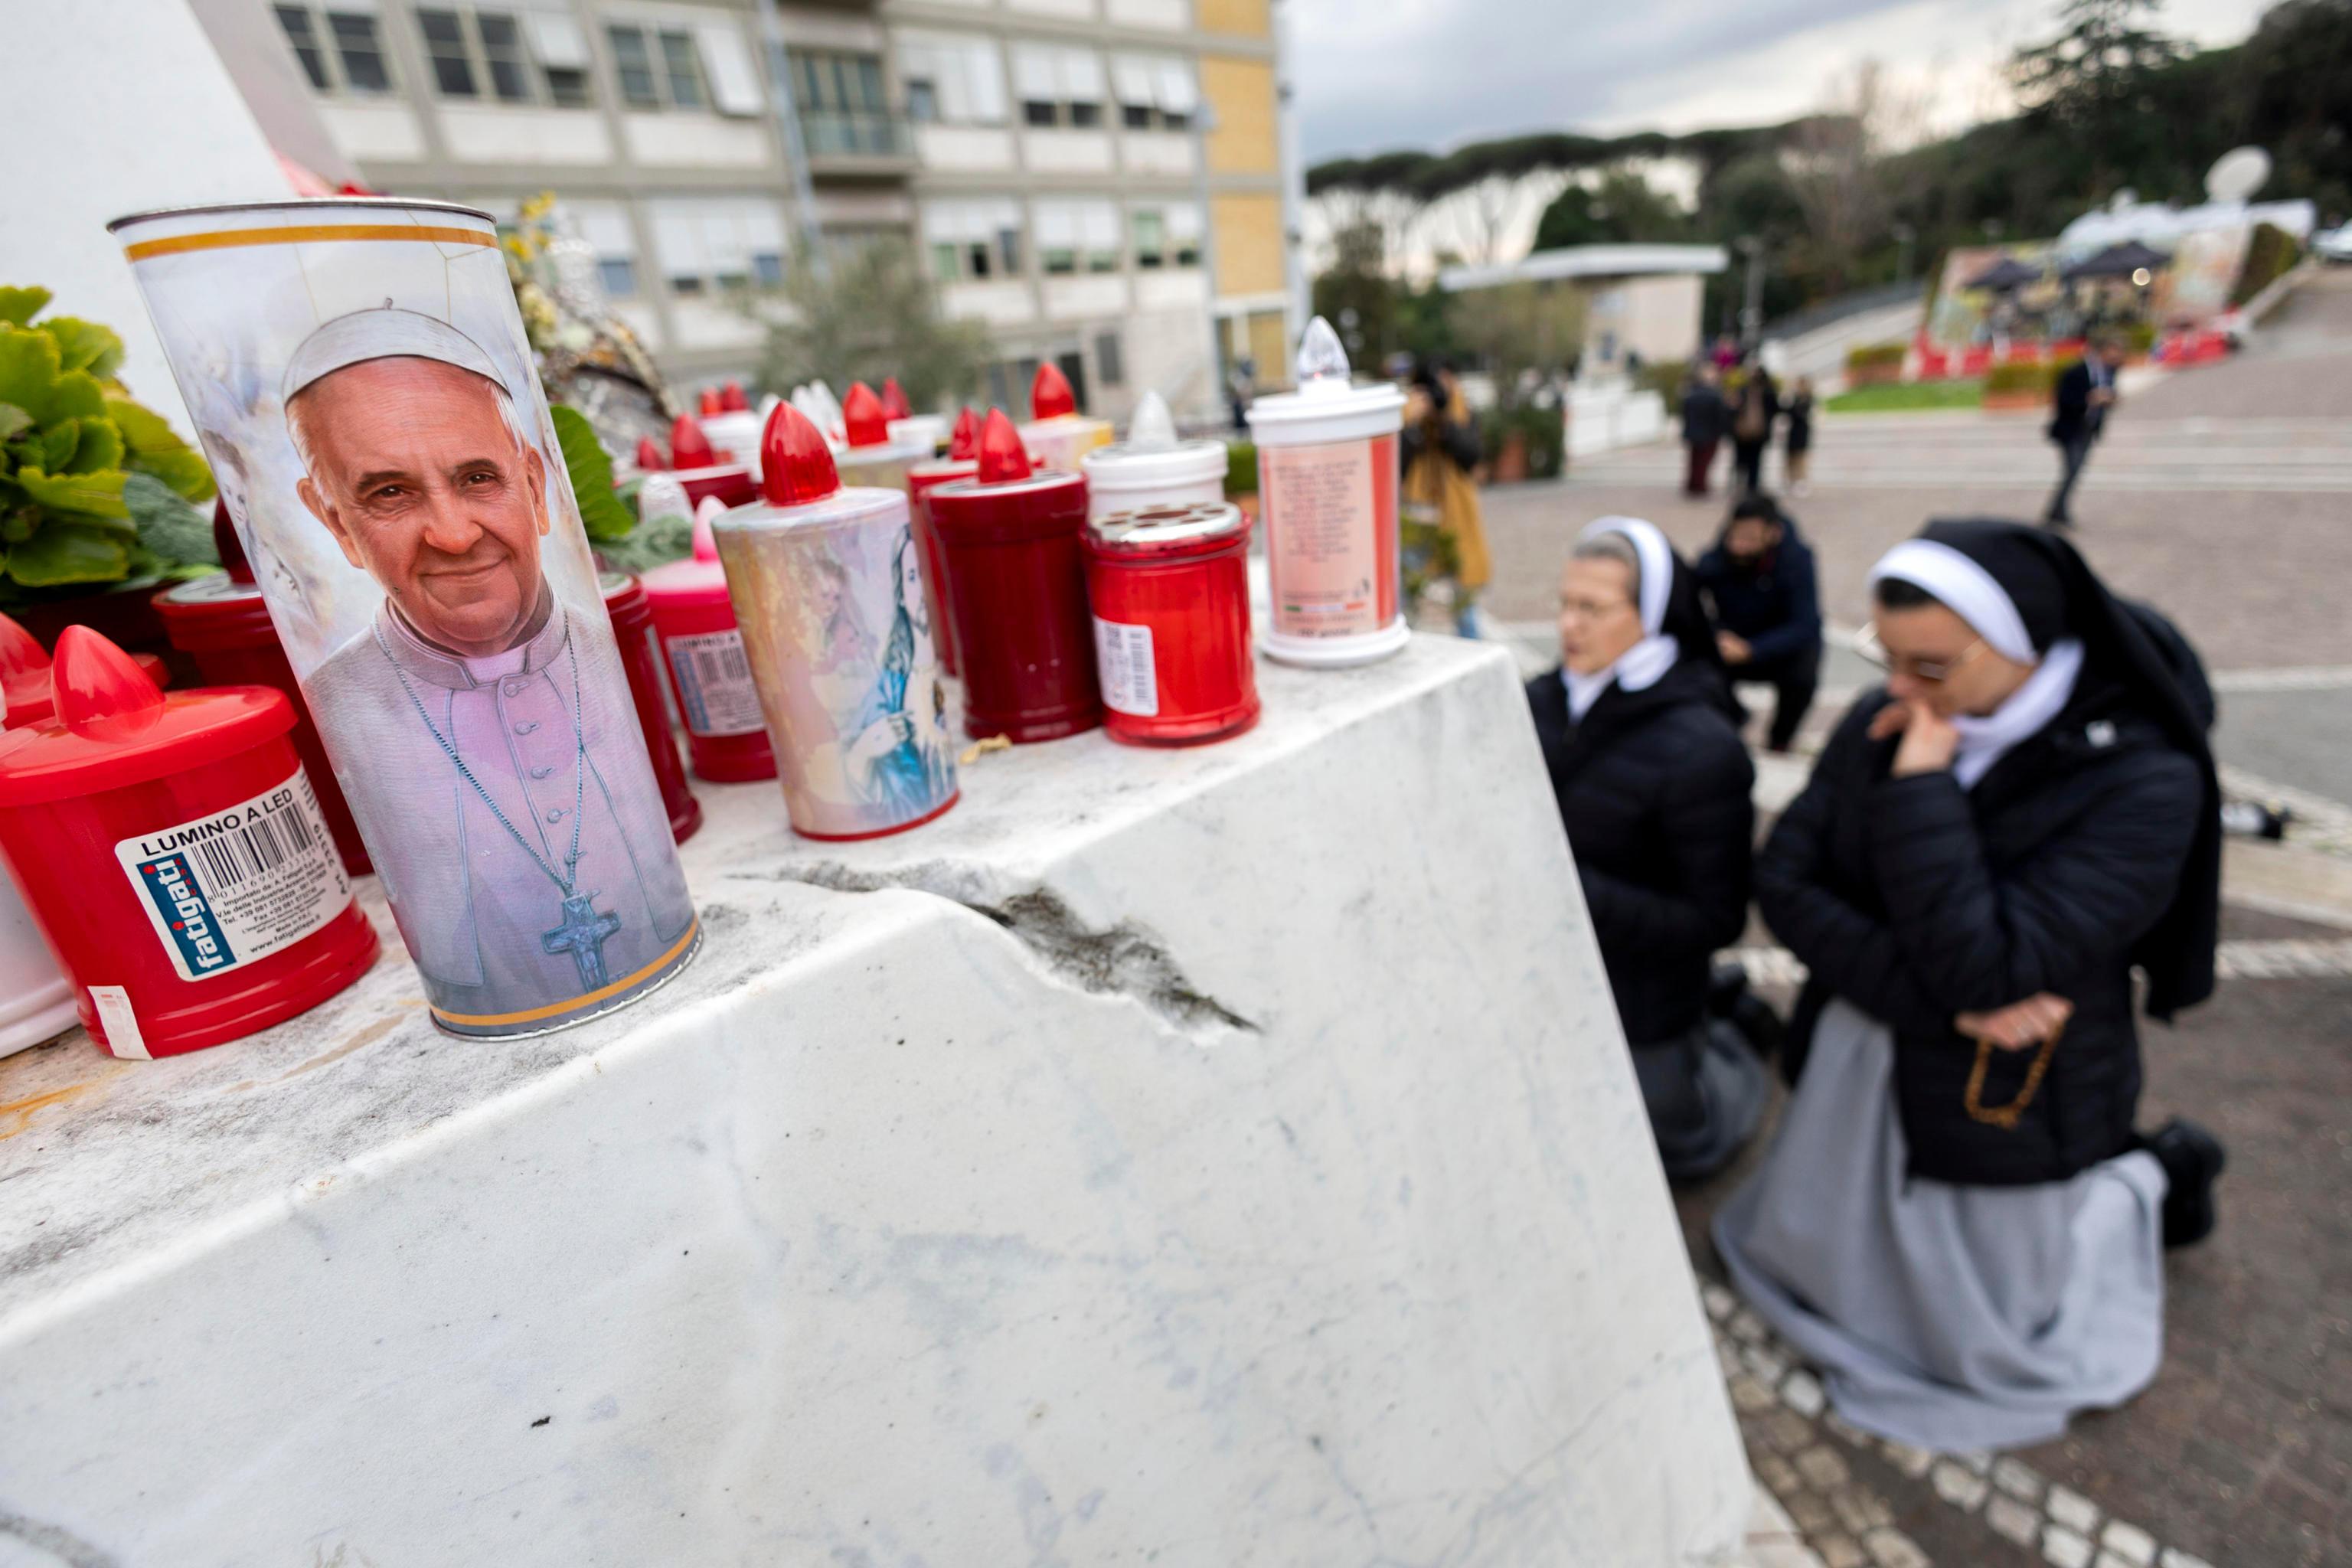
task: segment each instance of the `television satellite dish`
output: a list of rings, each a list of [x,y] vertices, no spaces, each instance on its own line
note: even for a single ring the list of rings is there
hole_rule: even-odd
[[[2209,197],[2217,203],[2244,203],[2264,185],[2272,171],[2272,159],[2263,148],[2249,145],[2233,149],[2218,159],[2206,174],[2204,184]]]

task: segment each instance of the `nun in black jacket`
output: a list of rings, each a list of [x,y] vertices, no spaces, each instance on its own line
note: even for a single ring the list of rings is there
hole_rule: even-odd
[[[1752,767],[1738,733],[1738,714],[1691,575],[1657,529],[1640,519],[1602,518],[1586,529],[1565,572],[1560,599],[1563,666],[1531,681],[1528,689],[1535,725],[1665,1170],[1675,1180],[1702,1178],[1727,1163],[1753,1133],[1767,1093],[1762,1063],[1730,1026],[1705,1017],[1711,955],[1738,939],[1747,921],[1753,837]]]
[[[1790,1028],[1797,1086],[1764,1167],[1717,1216],[1716,1238],[1737,1283],[1762,1314],[1824,1370],[1832,1399],[1849,1420],[1885,1436],[1940,1452],[2015,1447],[2058,1436],[2074,1411],[2116,1405],[2146,1385],[2161,1360],[2162,1245],[2207,1229],[2220,1146],[2185,1122],[2144,1143],[2132,1130],[2141,1079],[2132,971],[2145,969],[2147,1011],[2163,1020],[2211,992],[2218,901],[2218,791],[2201,721],[2142,615],[2115,599],[2068,544],[2040,530],[2000,522],[1937,522],[1889,553],[1873,572],[1875,635],[1890,679],[1850,712],[1758,858],[1760,910],[1811,974]]]

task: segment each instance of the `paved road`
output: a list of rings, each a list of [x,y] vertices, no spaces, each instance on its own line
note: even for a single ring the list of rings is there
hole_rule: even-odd
[[[1889,1450],[1832,1420],[1812,1381],[1727,1291],[1710,1289],[1727,1369],[1758,1476],[1786,1508],[1791,1537],[1772,1562],[1845,1568],[2054,1563],[2068,1568],[2313,1565],[2352,1563],[2352,900],[2332,928],[2233,908],[2224,915],[2232,979],[2175,1029],[2147,1028],[2146,1120],[2187,1110],[2211,1123],[2232,1149],[2221,1230],[2210,1244],[2168,1261],[2168,1361],[2154,1387],[2125,1410],[2080,1421],[2067,1437],[2004,1463]],[[2079,544],[2113,583],[2170,610],[2206,652],[2222,695],[2218,746],[2237,782],[2267,780],[2307,794],[2343,821],[2352,778],[2352,270],[2307,283],[2242,356],[2132,390],[2078,497]],[[1930,515],[2033,516],[2053,464],[2033,415],[1823,418],[1812,494],[1794,505],[1822,556],[1826,609],[1849,626],[1866,614],[1863,577],[1876,555]],[[1722,502],[1686,503],[1673,492],[1679,451],[1663,447],[1581,464],[1568,482],[1486,492],[1498,578],[1486,605],[1539,658],[1557,568],[1578,527],[1609,511],[1652,517],[1687,550],[1712,534]],[[1704,1227],[1741,1173],[1679,1194],[1693,1256],[1705,1277],[1721,1279]],[[1827,683],[1852,687],[1868,677],[1850,655],[1833,653]],[[1769,974],[1780,961],[1758,952],[1750,968]]]

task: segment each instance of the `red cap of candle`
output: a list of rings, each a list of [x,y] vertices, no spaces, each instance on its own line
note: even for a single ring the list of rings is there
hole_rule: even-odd
[[[718,388],[706,386],[699,391],[698,411],[699,415],[706,416],[717,415],[724,411],[720,394]]]
[[[713,466],[717,461],[716,454],[707,437],[692,416],[680,415],[674,421],[671,437],[671,460],[674,468],[683,469]]]
[[[216,498],[213,526],[215,547],[220,562],[233,582],[242,584],[252,584],[256,580],[224,500]]]
[[[866,384],[859,382],[852,384],[843,403],[844,435],[846,445],[853,448],[887,444],[888,439],[887,424],[888,416],[882,399]]]
[[[1033,470],[1026,450],[1014,426],[1002,409],[992,408],[982,427],[978,448],[978,480],[983,483],[1002,483],[1031,478]]]
[[[1072,415],[1077,412],[1075,396],[1067,379],[1053,362],[1041,362],[1034,377],[1031,391],[1032,418],[1041,420]]]
[[[166,696],[141,660],[89,627],[74,624],[60,633],[52,670],[56,708],[53,721],[14,732],[0,746],[0,805],[28,805],[116,788],[169,775],[181,775],[291,730],[296,711],[283,692],[256,685],[205,689]]]
[[[980,417],[970,405],[963,405],[952,426],[948,457],[956,460],[977,458],[982,424]]]
[[[894,420],[902,419],[911,416],[913,411],[896,376],[886,377],[880,395],[882,405],[887,418]]]
[[[665,470],[667,466],[658,445],[649,435],[640,438],[635,450],[635,464],[641,470],[649,472]]]
[[[26,721],[37,710],[46,710],[51,703],[50,658],[33,635],[12,618],[0,614],[0,689],[5,689],[8,728]]]
[[[729,380],[721,388],[719,395],[719,411],[723,413],[740,412],[750,412],[750,406],[746,393],[740,381]]]
[[[762,489],[768,503],[778,508],[809,503],[838,493],[841,488],[831,449],[814,423],[788,403],[780,403],[771,415],[761,438]]]

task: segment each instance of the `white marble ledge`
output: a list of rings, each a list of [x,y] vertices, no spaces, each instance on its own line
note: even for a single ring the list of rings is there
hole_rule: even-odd
[[[398,1149],[620,1044],[652,1019],[688,1016],[761,972],[786,968],[832,942],[868,939],[891,912],[825,887],[863,889],[898,881],[977,905],[1095,991],[1138,984],[1166,1020],[1214,1029],[1225,1022],[1213,1000],[1196,1005],[1179,968],[1131,921],[1132,894],[1202,892],[1197,889],[1048,888],[1051,868],[1132,825],[1204,796],[1395,707],[1412,708],[1464,680],[1493,699],[1504,685],[1499,653],[1448,638],[1426,637],[1382,665],[1327,674],[1259,666],[1267,713],[1249,734],[1213,747],[1162,750],[1119,746],[1099,732],[984,756],[965,773],[963,799],[942,819],[909,834],[865,845],[819,846],[791,834],[775,784],[697,785],[707,823],[681,853],[705,925],[705,949],[686,973],[637,1006],[565,1032],[499,1045],[457,1041],[430,1026],[423,994],[373,878],[362,879],[362,900],[383,940],[384,956],[355,987],[292,1021],[231,1045],[150,1063],[110,1059],[78,1028],[53,1044],[0,1059],[0,1339],[18,1309],[64,1310],[74,1288],[136,1260],[147,1268],[250,1226],[275,1223],[302,1193],[331,1184],[339,1166],[395,1157]],[[1109,906],[1100,932],[1071,910]]]

